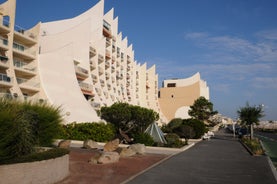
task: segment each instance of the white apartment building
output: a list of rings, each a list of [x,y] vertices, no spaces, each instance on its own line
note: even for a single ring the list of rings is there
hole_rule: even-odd
[[[104,0],[99,1],[95,6],[78,16],[72,18],[50,22],[40,23],[28,30],[16,29],[15,20],[15,14],[16,0],[8,0],[0,6],[0,19],[2,23],[0,26],[0,55],[1,60],[0,65],[0,94],[22,99],[46,101],[57,106],[61,106],[64,115],[65,123],[75,122],[98,122],[100,119],[97,113],[101,106],[109,106],[116,102],[126,102],[131,104],[153,109],[163,117],[159,107],[158,98],[158,76],[155,70],[155,66],[148,68],[146,63],[141,65],[134,59],[134,51],[132,45],[128,43],[127,37],[122,38],[122,33],[118,33],[118,17],[114,17],[114,9],[104,14]],[[162,121],[166,122],[166,118]]]

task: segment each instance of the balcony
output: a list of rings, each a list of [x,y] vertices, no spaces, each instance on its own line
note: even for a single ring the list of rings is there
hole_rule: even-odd
[[[78,79],[82,79],[82,80],[86,79],[89,75],[88,70],[85,69],[79,66],[76,66],[75,64],[75,71]]]
[[[127,62],[128,64],[131,63],[131,59],[130,56],[127,56]]]
[[[104,73],[104,69],[99,66],[98,69],[99,75],[102,75]]]
[[[110,74],[106,72],[105,74],[106,78],[107,81],[110,77]]]
[[[109,59],[111,59],[111,55],[110,51],[106,49],[106,52],[105,57]]]
[[[9,65],[8,58],[5,56],[0,55],[0,67],[5,68],[9,68]]]
[[[19,87],[23,90],[30,92],[38,92],[40,89],[40,84],[39,82],[35,82],[30,79],[16,77],[18,78],[16,78],[18,85],[19,83]]]
[[[101,88],[102,87],[106,86],[105,85],[105,81],[102,79],[100,79]]]
[[[13,86],[12,83],[12,79],[8,76],[6,74],[0,73],[0,86],[12,87]]]
[[[98,62],[99,64],[103,62],[104,62],[104,57],[100,54],[98,54]]]
[[[91,71],[95,69],[96,69],[96,61],[94,59],[90,59],[90,69]]]
[[[107,38],[106,41],[106,47],[109,47],[111,44],[111,39]]]
[[[108,69],[110,66],[110,62],[106,60],[105,63],[105,69]]]
[[[27,45],[33,45],[37,43],[36,38],[36,37],[33,32],[32,34],[30,31],[27,31],[23,29],[18,26],[15,26],[14,36],[14,40],[18,41],[19,42],[23,43]]]
[[[96,56],[97,53],[95,48],[91,46],[89,48],[90,53],[90,57]]]
[[[83,93],[84,94],[94,96],[93,91],[93,86],[87,83],[83,82],[79,82],[79,85]]]
[[[35,59],[36,55],[36,52],[30,47],[25,46],[21,44],[14,42],[13,44],[13,48],[14,54],[19,56],[25,59]]]
[[[10,23],[7,21],[3,19],[2,23],[0,25],[0,32],[6,34],[10,32]]]
[[[100,103],[95,102],[91,102],[91,105],[94,109],[99,110],[100,110],[101,106]]]
[[[8,50],[8,40],[6,38],[0,37],[0,47],[5,50]]]
[[[114,73],[115,71],[115,67],[113,65],[111,68],[111,72]]]
[[[36,67],[32,67],[28,65],[28,63],[18,60],[14,59],[14,64],[16,71],[16,73],[20,73],[21,75],[28,76],[35,76],[36,74]]]
[[[95,90],[99,97],[100,95],[101,97],[102,93],[101,89],[95,88]]]
[[[98,80],[97,76],[92,74],[93,75],[91,75],[94,86],[98,81]]]
[[[111,30],[111,26],[107,21],[103,20],[103,34],[105,37],[112,38]]]

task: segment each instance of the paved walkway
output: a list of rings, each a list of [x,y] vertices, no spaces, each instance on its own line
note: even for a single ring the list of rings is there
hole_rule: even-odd
[[[269,165],[266,156],[251,156],[245,149],[236,139],[232,138],[232,135],[219,132],[215,137],[208,141],[202,141],[198,143],[193,147],[186,151],[178,154],[165,161],[131,180],[127,184],[156,184],[154,183],[163,184],[179,184],[183,183],[190,184],[275,184],[277,183]]]

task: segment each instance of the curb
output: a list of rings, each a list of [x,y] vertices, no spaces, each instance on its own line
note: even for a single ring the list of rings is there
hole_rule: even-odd
[[[180,151],[172,154],[156,163],[152,165],[140,172],[132,176],[126,180],[122,182],[121,183],[121,184],[125,184],[132,180],[138,176],[155,167],[159,165],[165,161],[176,155],[177,155],[186,150],[194,146],[196,144],[194,143],[193,143],[189,145],[184,147],[183,149],[180,149]]]
[[[261,140],[260,142],[261,144],[263,149],[265,150],[265,156],[266,156],[270,167],[273,175],[274,175],[276,182],[277,180],[277,172],[276,168],[268,155],[264,146]]]

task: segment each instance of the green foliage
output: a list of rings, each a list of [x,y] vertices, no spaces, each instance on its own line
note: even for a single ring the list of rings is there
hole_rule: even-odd
[[[0,160],[0,165],[3,164],[9,164],[20,163],[33,162],[38,161],[51,159],[63,156],[64,155],[69,154],[69,150],[68,149],[58,148],[54,148],[46,151],[40,152],[36,152],[28,155],[22,156],[8,160]]]
[[[177,134],[173,133],[169,133],[165,135],[165,140],[166,138],[167,144],[164,146],[169,147],[179,148],[183,146],[184,146],[184,144],[180,139],[180,138]]]
[[[155,142],[154,141],[153,139],[149,134],[145,133],[139,133],[133,136],[134,138],[134,143],[140,143],[145,145],[146,146],[153,146]]]
[[[109,141],[115,137],[115,129],[113,125],[109,123],[108,124],[100,123],[81,123],[75,124],[77,123],[72,123],[70,124],[64,125],[62,128],[62,134],[59,138],[63,139],[78,140],[85,140],[90,139],[99,142],[105,142]]]
[[[249,125],[254,124],[258,124],[260,118],[264,116],[263,111],[262,105],[256,106],[250,106],[247,102],[245,107],[241,107],[237,112],[240,119],[242,123],[242,124]]]
[[[202,137],[203,136],[206,131],[207,133],[207,129],[204,123],[203,122],[196,119],[184,119],[183,121],[183,125],[186,125],[192,127],[195,134],[196,135],[192,138],[197,139],[198,139]]]
[[[244,137],[243,139],[242,137],[242,142],[250,149],[253,154],[258,155],[262,155],[264,152],[259,140],[260,139],[255,138],[257,139],[250,139],[246,137]]]
[[[59,108],[55,108],[49,105],[36,103],[15,101],[15,100],[0,99],[0,158],[6,159],[18,157],[30,154],[34,152],[34,146],[43,146],[51,144],[58,134],[61,121],[62,120],[60,114]]]
[[[190,110],[188,112],[189,115],[194,118],[201,121],[209,123],[209,118],[214,115],[218,113],[217,111],[213,111],[213,103],[212,103],[205,98],[205,97],[202,96],[195,100],[193,105],[191,107],[190,105]]]
[[[150,109],[145,108],[138,106],[131,105],[127,103],[118,102],[109,107],[102,107],[101,110],[101,118],[115,125],[116,128],[119,133],[120,128],[124,133],[130,133],[128,134],[136,133],[140,132],[140,133],[144,132],[147,127],[156,120],[158,120],[159,116],[156,112]]]
[[[166,125],[162,127],[163,132],[167,133],[171,133],[174,131],[172,130],[180,126],[181,125],[183,120],[180,118],[175,118],[173,119]]]
[[[191,126],[182,124],[181,125],[173,129],[173,133],[176,133],[179,137],[184,138],[187,140],[190,139],[194,138],[196,134],[194,130]]]

